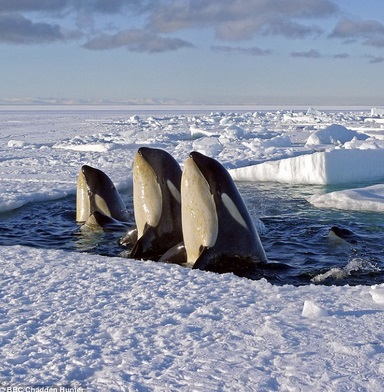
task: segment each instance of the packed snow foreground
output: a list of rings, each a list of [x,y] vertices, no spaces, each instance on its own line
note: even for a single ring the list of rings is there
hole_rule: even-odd
[[[274,286],[264,280],[251,281],[229,274],[221,275],[164,264],[54,250],[47,250],[16,246],[2,246],[0,256],[2,272],[0,279],[1,313],[0,336],[0,387],[64,385],[91,391],[148,390],[204,391],[209,390],[327,390],[331,391],[356,390],[378,391],[384,389],[384,285],[347,287],[305,286]],[[0,141],[0,211],[7,214],[27,203],[58,199],[75,192],[77,175],[82,164],[89,164],[105,171],[120,189],[131,187],[131,172],[133,157],[139,147],[145,145],[165,149],[181,164],[193,149],[219,160],[237,180],[324,184],[343,184],[347,188],[351,182],[368,182],[370,186],[326,193],[324,186],[308,198],[311,203],[323,207],[383,211],[383,185],[378,184],[384,177],[384,128],[370,113],[342,112],[321,112],[312,109],[305,113],[283,111],[235,113],[179,114],[130,114],[115,112],[2,112],[0,119],[2,134]]]

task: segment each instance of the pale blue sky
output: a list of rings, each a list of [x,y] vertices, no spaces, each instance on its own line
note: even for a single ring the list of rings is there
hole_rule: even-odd
[[[76,102],[136,102],[158,100],[169,102],[214,104],[359,105],[384,106],[384,2],[380,0],[96,0],[0,0],[0,53],[1,57],[0,90],[0,103],[23,101],[36,98],[51,98]]]

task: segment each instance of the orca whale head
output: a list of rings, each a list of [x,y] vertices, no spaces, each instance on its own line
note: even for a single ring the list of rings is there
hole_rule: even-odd
[[[133,195],[134,213],[137,229],[137,241],[132,250],[131,256],[135,258],[146,258],[157,257],[182,240],[181,223],[181,197],[180,193],[181,169],[176,160],[164,150],[145,147],[141,147],[137,152],[134,158],[133,169]]]
[[[185,162],[181,185],[182,205],[182,225],[184,242],[186,250],[188,263],[197,268],[209,269],[213,260],[217,265],[221,263],[227,266],[234,260],[249,260],[253,262],[266,261],[266,256],[254,225],[242,198],[233,180],[227,170],[216,160],[194,151]]]
[[[129,218],[126,208],[122,200],[111,179],[102,171],[87,165],[83,165],[78,176],[76,202],[76,220],[79,222],[84,222],[96,211],[97,211],[109,217],[122,221],[127,221]]]

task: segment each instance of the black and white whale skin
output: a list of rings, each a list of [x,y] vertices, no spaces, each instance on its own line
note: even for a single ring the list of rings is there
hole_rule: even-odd
[[[181,197],[180,193],[181,175],[181,168],[175,159],[164,150],[145,147],[141,147],[135,155],[133,166],[133,195],[134,213],[137,230],[137,239],[129,256],[136,259],[148,259],[157,260],[168,250],[182,241],[181,214]],[[130,234],[119,241],[122,245],[131,243]]]
[[[251,218],[240,194],[228,171],[216,160],[197,152],[192,152],[189,158],[185,161],[181,184],[182,224],[183,237],[187,256],[187,263],[197,269],[222,273],[229,272],[239,274],[267,262],[267,257]]]
[[[349,229],[337,226],[332,226],[331,228],[328,236],[330,240],[336,243],[344,243],[344,242],[352,244],[357,244],[358,242],[358,236],[350,230]]]
[[[83,223],[89,228],[94,229],[109,225],[114,225],[120,222],[129,222],[129,215],[125,205],[121,198],[112,181],[104,172],[100,170],[87,165],[83,165],[78,176],[76,202],[76,222]]]

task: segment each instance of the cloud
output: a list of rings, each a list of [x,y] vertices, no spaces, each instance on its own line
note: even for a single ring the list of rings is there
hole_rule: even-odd
[[[66,10],[68,12],[76,12],[85,10],[91,13],[115,14],[123,12],[125,9],[138,12],[143,12],[147,10],[152,6],[159,2],[159,0],[79,0],[0,0],[0,10],[3,12],[41,12],[48,13]]]
[[[344,18],[338,22],[333,30],[329,36],[331,38],[337,38],[344,39],[346,43],[354,42],[352,40],[361,40],[364,45],[379,47],[384,47],[384,25],[380,22],[373,20],[358,20],[348,19]]]
[[[333,58],[338,59],[345,59],[350,57],[350,55],[346,53],[341,53],[333,55]]]
[[[365,21],[361,20],[343,19],[339,21],[330,35],[330,37],[342,38],[346,38],[357,37],[355,38],[364,37],[370,37],[373,35],[384,35],[384,25],[377,21],[371,20]]]
[[[384,36],[382,37],[372,37],[367,39],[363,42],[366,46],[367,45],[380,48],[384,47]]]
[[[191,43],[175,37],[164,37],[153,31],[148,26],[144,29],[139,28],[124,30],[108,34],[119,29],[99,14],[110,16],[116,14],[130,18],[142,15],[146,18],[151,7],[159,2],[155,0],[39,0],[0,0],[0,43],[37,44],[50,43],[68,40],[79,40],[84,37],[88,37],[88,41],[81,46],[89,49],[98,50],[104,50],[125,47],[132,51],[153,53],[158,52],[171,51],[186,47],[193,47]]]
[[[138,52],[143,52],[156,53],[168,51],[174,51],[183,48],[190,48],[194,46],[190,43],[179,38],[162,37],[154,33],[140,29],[129,30],[121,31],[115,34],[102,34],[90,40],[83,45],[86,49],[95,50],[106,50],[124,47],[131,51]]]
[[[93,10],[97,12],[109,14],[112,14],[120,12],[123,8],[124,7],[124,3],[128,3],[123,0],[96,0],[94,1],[85,1],[83,4],[85,3],[86,8]],[[129,3],[138,3],[136,2],[128,2]]]
[[[384,57],[382,56],[378,56],[366,55],[365,57],[369,59],[369,63],[372,64],[379,64],[384,63]]]
[[[262,56],[271,54],[271,51],[258,48],[258,47],[245,48],[241,47],[221,46],[212,46],[211,49],[212,50],[216,52],[221,52],[229,54],[241,54],[255,56]]]
[[[132,51],[153,53],[192,47],[192,43],[176,37],[164,36],[188,29],[194,29],[202,27],[212,28],[219,39],[231,41],[249,39],[256,34],[267,36],[278,35],[290,38],[299,38],[318,35],[323,31],[317,26],[302,23],[302,19],[311,19],[325,17],[333,14],[337,9],[333,2],[329,0],[292,0],[288,2],[284,0],[277,0],[273,2],[262,0],[212,0],[208,1],[184,0],[121,0],[85,0],[81,2],[74,0],[67,0],[68,7],[73,1],[73,6],[80,12],[89,9],[90,13],[124,13],[128,16],[135,14],[141,17],[137,27],[111,33],[102,28],[98,28],[88,20],[87,24],[79,25],[89,38],[83,47],[93,50],[107,50],[124,47]],[[257,48],[238,48],[230,50],[234,52],[253,55],[270,54]],[[225,50],[229,53],[229,46]]]
[[[8,43],[26,44],[47,43],[59,41],[63,41],[65,37],[62,32],[60,26],[46,23],[35,23],[21,15],[17,14],[12,14],[10,15],[0,15],[0,41]]]
[[[104,14],[120,14],[125,11],[128,10],[139,14],[148,11],[153,7],[160,1],[156,0],[86,0],[80,1],[76,0],[72,0],[76,8]]]
[[[319,58],[323,57],[319,52],[313,49],[310,50],[305,52],[292,52],[291,55],[293,57],[310,58]]]
[[[214,0],[206,1],[184,0],[160,3],[156,11],[150,17],[151,26],[161,32],[171,32],[198,27],[210,27],[214,29],[217,37],[226,40],[238,40],[251,39],[255,34],[268,35],[282,35],[289,38],[306,37],[319,34],[322,30],[316,26],[309,26],[297,21],[305,19],[317,19],[335,14],[338,8],[331,0],[292,0],[288,1],[282,0],[269,1],[261,0],[240,0],[232,1]]]
[[[302,38],[313,35],[320,35],[323,30],[316,26],[308,26],[297,23],[290,21],[280,20],[272,24],[267,25],[263,30],[263,34],[268,35],[280,35],[284,36],[288,38]]]
[[[82,47],[95,50],[104,50],[122,47],[135,51],[160,52],[188,47],[193,44],[174,36],[182,30],[206,28],[213,30],[218,39],[226,41],[237,41],[248,40],[256,36],[281,36],[292,39],[315,37],[324,32],[314,21],[337,14],[338,9],[333,0],[277,0],[273,1],[257,0],[92,0],[0,0],[0,7],[2,18],[2,27],[0,41],[30,44],[53,42],[63,39],[78,39],[85,36],[89,39]],[[68,25],[77,27],[69,36],[63,33]],[[125,16],[127,24],[123,27],[115,25],[122,21]],[[111,17],[119,15],[117,22]],[[29,40],[27,30],[32,32]]]
[[[72,2],[68,0],[15,0],[11,1],[7,0],[0,0],[0,9],[3,13],[6,12],[49,12],[61,10],[66,8]]]

